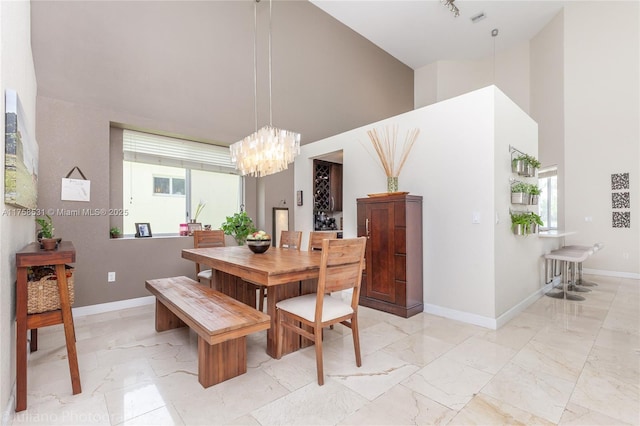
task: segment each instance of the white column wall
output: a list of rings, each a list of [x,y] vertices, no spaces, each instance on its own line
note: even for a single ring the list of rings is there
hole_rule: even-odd
[[[502,145],[516,135],[528,144],[537,138],[534,125],[521,110],[493,85],[482,89],[303,146],[295,164],[295,189],[304,192],[304,206],[294,208],[297,229],[304,232],[303,247],[312,228],[312,221],[304,219],[312,216],[312,158],[343,149],[343,206],[345,238],[356,237],[356,198],[385,191],[386,179],[365,131],[388,124],[399,124],[400,130],[399,140],[403,142],[405,131],[417,126],[422,131],[399,178],[399,190],[423,196],[423,254],[425,311],[491,327],[496,325],[496,283],[494,237],[497,232],[505,233],[510,231],[510,221],[504,218],[497,226],[494,221],[496,210],[495,199],[508,200],[508,176],[501,177],[501,194],[496,193],[495,170],[509,170],[509,163],[497,165],[494,159],[495,98],[501,99],[501,112],[508,123],[515,118],[511,127],[503,132]],[[525,289],[513,293],[529,295],[532,286],[529,282]],[[480,224],[471,223],[474,212],[480,215]],[[499,253],[507,262],[513,253]],[[508,207],[502,204],[499,209],[508,211]],[[526,123],[519,130],[517,123]]]

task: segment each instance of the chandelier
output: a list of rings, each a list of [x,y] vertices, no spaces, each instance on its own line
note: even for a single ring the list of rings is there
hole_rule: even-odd
[[[295,157],[300,151],[300,134],[294,132],[273,127],[272,122],[272,33],[272,0],[269,1],[269,67],[269,125],[257,130],[257,3],[261,0],[255,0],[254,7],[254,100],[255,132],[230,146],[231,159],[242,175],[248,175],[259,177],[270,175],[287,169],[289,164],[293,162]]]

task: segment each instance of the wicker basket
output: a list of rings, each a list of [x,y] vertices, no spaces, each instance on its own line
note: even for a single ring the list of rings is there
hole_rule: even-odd
[[[55,273],[41,277],[39,280],[28,281],[27,313],[32,314],[56,310],[60,308],[60,302],[57,279]],[[69,293],[70,304],[73,305],[74,301],[74,269],[66,264],[65,266],[66,270],[67,282]],[[54,272],[56,267],[44,267],[52,269]]]

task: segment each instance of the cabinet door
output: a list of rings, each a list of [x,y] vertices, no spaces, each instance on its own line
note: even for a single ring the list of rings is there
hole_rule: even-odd
[[[394,269],[394,203],[371,203],[366,205],[365,212],[365,232],[368,237],[366,249],[366,272],[363,276],[363,285],[367,297],[389,302],[396,303],[396,295]]]

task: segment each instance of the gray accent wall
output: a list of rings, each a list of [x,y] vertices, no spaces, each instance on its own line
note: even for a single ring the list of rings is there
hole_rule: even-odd
[[[37,136],[40,146],[40,207],[58,209],[107,209],[120,206],[119,158],[110,151],[111,123],[228,145],[255,131],[253,108],[253,1],[73,2],[32,1],[32,47],[38,86],[37,109]],[[368,41],[306,1],[275,1],[273,5],[273,125],[301,132],[303,144],[413,109],[413,71]],[[175,275],[194,275],[193,263],[180,259],[180,250],[193,244],[189,237],[109,240],[108,232],[113,216],[55,216],[57,236],[74,242],[77,250],[76,307],[147,296],[144,279]],[[272,207],[280,206],[284,199],[291,207],[294,201],[293,172],[287,171],[260,180],[249,178],[246,182],[246,208],[261,228],[270,229]],[[258,9],[258,127],[268,123],[268,2],[260,2]],[[91,201],[87,203],[60,201],[60,181],[74,165],[80,167],[91,182]],[[116,283],[106,283],[108,271],[116,271]]]

